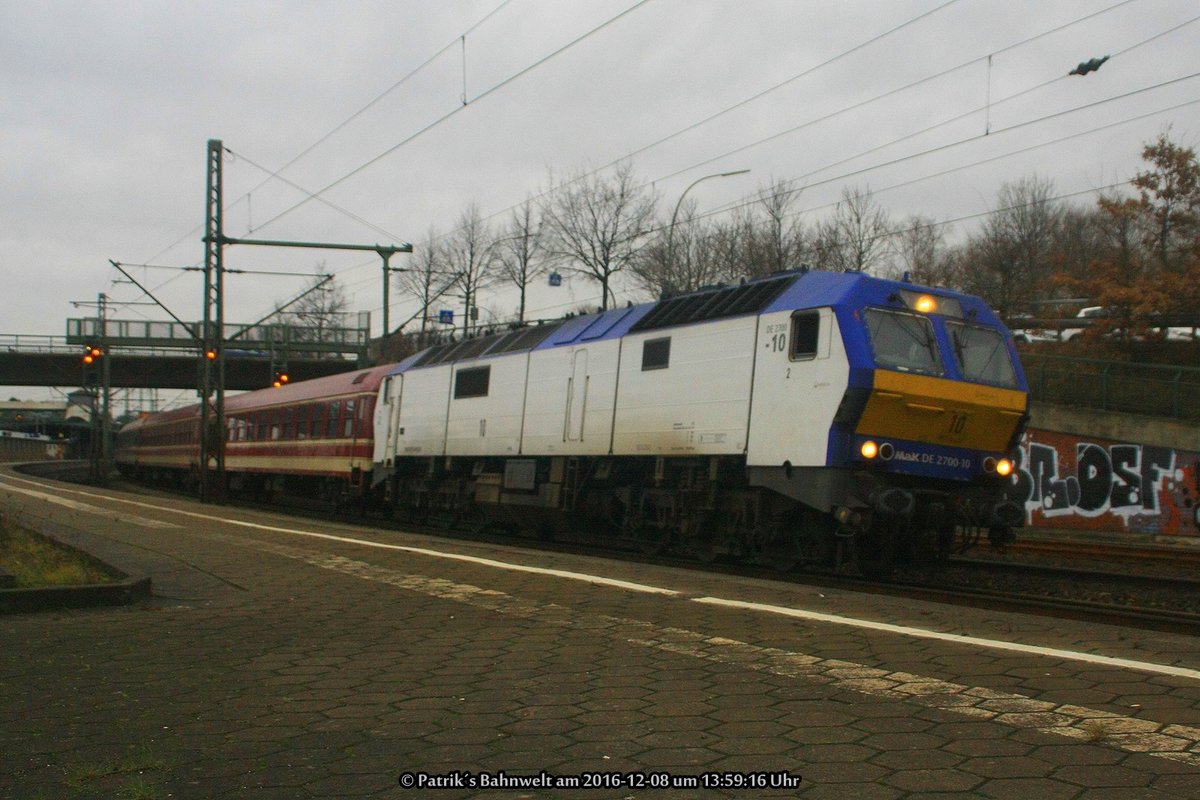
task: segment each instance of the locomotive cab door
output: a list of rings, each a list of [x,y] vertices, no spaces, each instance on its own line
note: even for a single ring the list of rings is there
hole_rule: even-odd
[[[398,445],[402,386],[403,386],[403,375],[399,374],[387,377],[385,381],[384,399],[385,405],[384,412],[386,423],[383,431],[384,437],[384,447],[383,460],[385,464],[393,464]],[[376,433],[377,437],[381,432],[377,429]]]

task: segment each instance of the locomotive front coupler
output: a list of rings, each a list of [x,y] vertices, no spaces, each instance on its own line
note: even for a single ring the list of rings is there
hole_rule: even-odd
[[[881,486],[871,491],[868,497],[868,502],[875,511],[883,516],[908,518],[912,516],[916,506],[916,499],[912,493],[902,488]]]

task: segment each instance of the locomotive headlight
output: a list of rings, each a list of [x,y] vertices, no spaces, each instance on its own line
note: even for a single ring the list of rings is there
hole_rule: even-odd
[[[914,306],[916,310],[922,313],[932,313],[937,311],[937,303],[935,298],[930,295],[922,295],[916,299]]]
[[[878,455],[879,449],[876,443],[873,441],[868,440],[863,443],[860,448],[860,451],[863,457],[867,459],[873,459]]]
[[[1014,464],[1008,459],[1004,458],[997,461],[996,466],[996,473],[1004,478],[1008,476],[1013,472]]]

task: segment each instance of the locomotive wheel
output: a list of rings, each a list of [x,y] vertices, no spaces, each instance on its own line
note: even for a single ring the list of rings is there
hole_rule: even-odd
[[[783,531],[776,534],[763,550],[762,561],[768,566],[776,571],[783,573],[792,571],[805,560],[804,550],[800,537],[793,531]]]
[[[635,534],[639,548],[644,554],[653,556],[662,554],[670,545],[672,538],[670,529],[645,526],[638,529]]]
[[[895,556],[897,531],[895,526],[877,519],[869,531],[859,535],[856,542],[859,566],[863,576],[873,580],[885,580],[893,574],[895,569]]]
[[[790,572],[800,565],[804,559],[804,553],[800,552],[800,544],[794,536],[788,536],[785,540],[772,543],[763,554],[763,559],[771,569],[777,572]]]
[[[691,551],[695,558],[703,563],[709,564],[714,563],[717,559],[726,554],[726,551],[718,547],[719,538],[715,535],[710,533],[691,539]]]

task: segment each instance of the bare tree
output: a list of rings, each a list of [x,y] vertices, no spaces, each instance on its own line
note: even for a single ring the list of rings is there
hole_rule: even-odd
[[[971,291],[981,295],[1004,317],[1025,309],[1040,296],[1052,270],[1052,255],[1061,212],[1053,199],[1053,181],[1034,176],[1003,184],[997,196],[997,207],[985,222],[981,236],[972,240],[973,259],[965,278]]]
[[[821,266],[836,271],[857,271],[868,272],[880,265],[888,249],[891,232],[888,214],[874,199],[868,187],[861,190],[846,187],[832,217],[819,225],[814,246]]]
[[[933,219],[919,215],[910,215],[893,233],[893,246],[895,273],[908,273],[914,282],[927,285],[953,286],[953,278],[942,229]]]
[[[465,334],[478,327],[477,322],[478,291],[495,281],[497,260],[493,245],[493,237],[489,227],[483,219],[477,203],[473,201],[460,215],[456,228],[444,241],[441,253],[450,280],[460,292],[464,303],[465,315],[463,330]]]
[[[498,274],[500,278],[518,288],[520,299],[517,322],[525,322],[527,286],[548,272],[548,265],[544,256],[540,221],[537,217],[537,210],[532,200],[528,199],[513,211],[504,237],[498,243],[499,253]]]
[[[293,341],[319,343],[329,340],[334,331],[346,327],[346,311],[349,304],[341,285],[327,276],[325,262],[320,262],[313,267],[315,273],[306,286],[306,293],[281,313],[294,328],[292,332]],[[315,352],[311,357],[322,357]]]
[[[563,264],[563,269],[580,274],[600,284],[602,292],[602,308],[607,308],[613,295],[611,285],[613,276],[630,266],[649,243],[648,234],[654,223],[656,199],[652,192],[639,185],[628,162],[619,165],[609,176],[581,173],[559,182],[542,206],[547,252]]]
[[[758,244],[757,249],[762,259],[751,274],[760,275],[792,269],[799,267],[806,246],[804,231],[792,212],[801,192],[784,179],[775,179],[768,185],[759,189],[757,208],[762,215],[761,221],[752,224],[752,233]]]
[[[443,262],[441,250],[437,243],[440,237],[435,227],[431,226],[425,237],[428,246],[416,250],[409,269],[399,274],[396,283],[396,290],[400,293],[415,298],[419,307],[421,345],[425,344],[428,337],[427,332],[430,320],[431,308],[445,293],[452,283]]]
[[[738,277],[738,230],[731,224],[711,223],[695,217],[696,204],[689,200],[682,205],[683,219],[677,220],[673,233],[664,230],[642,252],[641,256],[631,267],[636,284],[653,297],[670,296],[724,283]]]
[[[1059,223],[1055,231],[1050,257],[1053,271],[1061,278],[1047,282],[1047,293],[1054,294],[1064,291],[1061,277],[1078,278],[1089,274],[1091,264],[1095,261],[1108,258],[1114,252],[1110,243],[1119,245],[1121,234],[1119,222],[1110,232],[1108,216],[1096,208],[1084,208],[1073,207],[1063,209],[1059,216]],[[1115,235],[1111,240],[1110,233]]]

